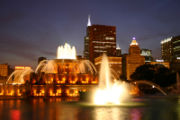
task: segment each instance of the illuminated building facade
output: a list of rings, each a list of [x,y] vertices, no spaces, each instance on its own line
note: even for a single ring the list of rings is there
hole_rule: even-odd
[[[155,65],[155,64],[159,64],[163,65],[169,69],[170,67],[170,63],[169,62],[165,62],[161,61],[163,62],[159,62],[155,61],[157,62],[154,61],[152,62],[150,62],[150,64]]]
[[[0,64],[0,76],[4,76],[4,77],[8,76],[9,72],[8,69],[9,71],[9,65],[7,64]]]
[[[90,22],[90,18],[87,20],[89,21],[88,24],[85,38],[84,43],[84,57],[94,63],[94,59],[102,55],[102,53],[106,53],[108,57],[109,56],[116,56],[116,28],[115,26],[97,25],[91,25]]]
[[[0,64],[0,83],[4,83],[7,79],[9,75],[12,71],[12,70],[8,64]]]
[[[133,39],[130,45],[129,50],[129,54],[125,55],[124,54],[123,60],[124,58],[123,63],[123,73],[126,79],[129,80],[130,80],[130,76],[134,71],[135,73],[136,68],[145,63],[145,59],[144,56],[141,56],[141,52],[138,44],[136,41],[135,37],[133,37]]]
[[[172,49],[173,47],[172,56],[173,61],[174,60],[178,59],[179,61],[180,57],[180,36],[174,36],[176,37],[172,37],[171,42],[172,40]]]
[[[141,49],[141,56],[144,56],[145,58],[145,62],[151,62],[153,60],[152,55],[152,51],[148,49]]]
[[[27,69],[31,69],[31,67],[27,66],[15,66],[15,70],[23,70],[29,68]]]
[[[119,44],[117,44],[116,51],[116,56],[119,57],[121,56],[121,47],[120,49]]]
[[[172,51],[173,53],[172,45],[172,41],[171,43],[172,37],[170,37],[161,41],[161,55],[163,60],[166,61],[171,61],[172,57]]]
[[[109,65],[111,69],[111,75],[112,73],[115,77],[119,78],[122,74],[122,57],[120,57],[108,56],[108,59]],[[98,70],[100,69],[101,62],[102,60],[102,56],[98,56],[100,57],[95,58],[95,65]]]
[[[170,37],[161,41],[161,52],[162,58],[165,62],[166,61],[172,62],[177,60],[180,59],[180,36],[176,36],[174,37]]]

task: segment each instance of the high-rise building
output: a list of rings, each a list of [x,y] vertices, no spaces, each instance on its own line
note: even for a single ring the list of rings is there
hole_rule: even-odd
[[[152,51],[148,49],[141,49],[141,56],[144,56],[145,58],[145,62],[151,62],[153,60],[152,55]]]
[[[141,54],[139,46],[137,42],[136,41],[135,37],[133,37],[133,39],[130,45],[129,50],[129,54],[123,56],[123,73],[126,79],[129,80],[130,80],[130,77],[133,72],[135,72],[136,68],[145,63],[145,59],[143,55],[142,57]]]
[[[117,44],[116,51],[116,56],[119,57],[121,56],[121,49],[119,45],[120,44]]]
[[[84,57],[94,63],[94,59],[102,55],[102,53],[106,53],[108,57],[109,56],[116,56],[116,28],[115,26],[99,25],[91,25],[90,18],[89,16],[88,21],[86,35],[84,41]]]
[[[166,61],[171,61],[173,49],[172,48],[172,40],[171,42],[172,38],[173,37],[170,37],[161,41],[161,55],[163,60]]]
[[[175,37],[170,37],[161,41],[161,52],[162,58],[164,61],[168,61],[170,62],[180,59],[180,36],[173,36]]]
[[[13,72],[13,70],[7,63],[5,64],[0,64],[0,83],[5,83],[9,75],[9,74]]]
[[[176,37],[172,37],[171,42],[172,40],[172,49],[173,47],[172,51],[173,49],[172,54],[172,59],[175,60],[179,60],[180,58],[180,36],[174,36]]]

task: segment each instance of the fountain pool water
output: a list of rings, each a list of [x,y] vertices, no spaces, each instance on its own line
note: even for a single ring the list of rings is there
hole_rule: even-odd
[[[97,90],[95,91],[94,96],[94,104],[100,105],[113,104],[117,105],[122,103],[124,101],[129,99],[130,98],[128,85],[124,82],[122,82],[115,80],[111,77],[111,75],[109,67],[108,59],[106,55],[104,54],[103,54],[101,66],[100,70],[99,81],[99,86]]]

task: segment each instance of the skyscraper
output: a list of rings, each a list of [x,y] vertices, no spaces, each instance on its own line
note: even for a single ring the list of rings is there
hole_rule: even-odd
[[[162,58],[165,62],[166,61],[172,62],[172,61],[180,59],[180,36],[173,36],[175,37],[170,37],[161,41],[161,52]]]
[[[133,72],[135,72],[136,68],[145,63],[145,59],[143,55],[142,57],[140,54],[141,53],[140,50],[138,43],[137,44],[136,40],[134,36],[133,39],[130,45],[129,50],[129,54],[126,55],[122,58],[124,59],[123,62],[123,73],[127,80],[130,80],[130,77]]]
[[[177,60],[178,59],[179,61],[180,57],[180,36],[179,36],[172,37],[172,41],[171,39],[172,43],[172,49],[173,47],[172,58],[173,60]]]
[[[90,19],[90,15],[88,18],[88,21],[86,35],[84,41],[84,57],[94,63],[94,59],[99,56],[103,54],[101,53],[106,53],[108,57],[109,56],[115,56],[116,54],[116,28],[115,26],[99,25],[91,25]]]
[[[171,42],[172,38],[173,37],[170,37],[161,41],[161,55],[163,60],[166,61],[171,61],[173,49],[172,51],[172,40]]]

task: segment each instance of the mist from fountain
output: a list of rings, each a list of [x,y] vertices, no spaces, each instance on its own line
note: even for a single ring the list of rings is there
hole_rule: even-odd
[[[118,81],[117,79],[117,81],[111,77],[110,69],[107,56],[104,53],[103,55],[100,69],[99,82],[99,86],[94,95],[94,104],[100,105],[115,104],[115,105],[120,104],[126,100],[130,98],[128,85],[124,82]]]

